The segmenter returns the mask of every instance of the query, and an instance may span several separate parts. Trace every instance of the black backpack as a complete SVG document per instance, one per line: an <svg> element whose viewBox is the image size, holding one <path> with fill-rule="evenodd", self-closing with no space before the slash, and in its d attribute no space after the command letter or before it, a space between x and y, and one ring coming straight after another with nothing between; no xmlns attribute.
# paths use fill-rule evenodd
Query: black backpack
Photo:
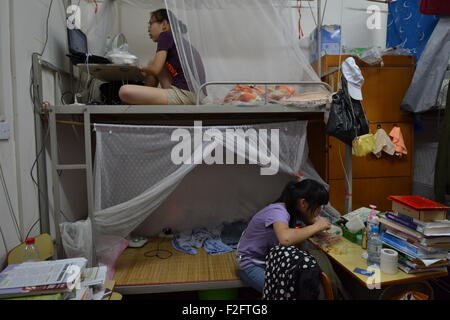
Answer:
<svg viewBox="0 0 450 320"><path fill-rule="evenodd" d="M347 86L347 80L342 76L342 87L332 98L332 103L326 129L326 133L336 138L349 145L352 145L352 140L358 136L364 135L369 133L369 125L367 120L361 103L359 100L355 100L350 97Z"/></svg>

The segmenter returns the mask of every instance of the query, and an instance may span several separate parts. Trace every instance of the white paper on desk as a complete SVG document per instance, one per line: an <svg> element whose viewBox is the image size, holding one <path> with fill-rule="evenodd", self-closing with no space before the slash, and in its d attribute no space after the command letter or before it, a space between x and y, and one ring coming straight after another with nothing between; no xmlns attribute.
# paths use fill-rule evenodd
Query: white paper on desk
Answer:
<svg viewBox="0 0 450 320"><path fill-rule="evenodd" d="M104 284L106 280L107 270L107 266L99 266L101 267L87 268L83 271L83 278L81 284L84 287L98 285L102 285Z"/></svg>
<svg viewBox="0 0 450 320"><path fill-rule="evenodd" d="M425 265L427 267L443 259L420 259Z"/></svg>
<svg viewBox="0 0 450 320"><path fill-rule="evenodd" d="M374 212L379 213L379 211L371 209L372 208L362 207L360 208L355 210L343 216L343 218L347 220L348 221L355 216L359 216L363 222L367 222L367 218L371 211L376 211Z"/></svg>
<svg viewBox="0 0 450 320"><path fill-rule="evenodd" d="M99 291L98 292L93 294L92 300L102 300L105 293L105 289Z"/></svg>
<svg viewBox="0 0 450 320"><path fill-rule="evenodd" d="M79 267L79 274L86 265L87 261L85 258L76 258L74 259L66 259L49 261L33 262L22 263L7 271L2 273L0 279L0 289L6 289L34 286L58 284L67 282L68 278L71 277L74 270L69 268L70 266L74 265Z"/></svg>

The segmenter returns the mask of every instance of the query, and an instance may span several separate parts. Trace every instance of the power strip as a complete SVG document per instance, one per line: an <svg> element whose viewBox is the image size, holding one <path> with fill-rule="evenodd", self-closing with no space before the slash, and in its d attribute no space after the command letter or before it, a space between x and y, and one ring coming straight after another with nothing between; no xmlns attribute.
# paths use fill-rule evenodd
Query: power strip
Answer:
<svg viewBox="0 0 450 320"><path fill-rule="evenodd" d="M158 234L158 237L163 238L169 238L169 239L173 238L173 234L169 234L162 232Z"/></svg>
<svg viewBox="0 0 450 320"><path fill-rule="evenodd" d="M136 237L138 238L129 239L128 242L128 246L132 248L140 248L144 246L148 241L148 238L144 237Z"/></svg>

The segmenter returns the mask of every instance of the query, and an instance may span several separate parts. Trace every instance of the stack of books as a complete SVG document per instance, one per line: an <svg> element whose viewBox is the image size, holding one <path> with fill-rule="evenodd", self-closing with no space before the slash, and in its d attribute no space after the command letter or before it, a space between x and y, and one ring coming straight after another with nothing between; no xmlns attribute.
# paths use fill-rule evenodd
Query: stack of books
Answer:
<svg viewBox="0 0 450 320"><path fill-rule="evenodd" d="M413 218L405 214L401 213L386 212L380 215L380 223L382 228L381 239L383 243L399 252L399 268L406 273L416 273L436 271L445 271L450 264L449 258L450 244L450 220L439 220L427 222Z"/></svg>
<svg viewBox="0 0 450 320"><path fill-rule="evenodd" d="M85 268L81 275L81 282L75 293L75 296L70 298L70 300L102 300L104 297L110 290L105 288L107 272L107 266L99 266L101 267Z"/></svg>
<svg viewBox="0 0 450 320"><path fill-rule="evenodd" d="M77 258L73 259L67 259L36 262L30 262L10 265L0 273L0 299L15 300L94 300L103 298L105 289L103 287L106 280L106 266L95 268L86 268L87 262L86 258Z"/></svg>

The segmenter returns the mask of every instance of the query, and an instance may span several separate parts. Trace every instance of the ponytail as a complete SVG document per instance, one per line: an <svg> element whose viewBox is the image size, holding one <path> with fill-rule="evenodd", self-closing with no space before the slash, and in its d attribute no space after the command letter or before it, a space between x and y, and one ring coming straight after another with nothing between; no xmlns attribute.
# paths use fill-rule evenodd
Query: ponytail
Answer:
<svg viewBox="0 0 450 320"><path fill-rule="evenodd" d="M304 199L308 204L310 210L314 211L321 206L327 204L329 200L329 196L328 192L324 186L316 181L310 179L306 179L299 182L292 181L287 183L280 197L274 202L280 202L285 204L287 210L291 217L289 225L293 227L300 215L297 209L298 201L300 199Z"/></svg>

